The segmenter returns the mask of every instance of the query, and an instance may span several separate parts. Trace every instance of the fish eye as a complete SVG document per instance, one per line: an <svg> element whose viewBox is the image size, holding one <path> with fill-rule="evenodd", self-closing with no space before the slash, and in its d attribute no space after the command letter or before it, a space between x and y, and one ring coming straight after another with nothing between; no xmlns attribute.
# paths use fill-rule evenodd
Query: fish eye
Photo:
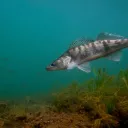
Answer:
<svg viewBox="0 0 128 128"><path fill-rule="evenodd" d="M51 66L55 66L54 62L53 64L52 62Z"/></svg>

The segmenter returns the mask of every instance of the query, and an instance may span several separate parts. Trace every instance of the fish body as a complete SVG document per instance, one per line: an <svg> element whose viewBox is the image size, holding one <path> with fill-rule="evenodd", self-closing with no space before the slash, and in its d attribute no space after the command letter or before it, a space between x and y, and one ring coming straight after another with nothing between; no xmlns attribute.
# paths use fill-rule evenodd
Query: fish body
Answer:
<svg viewBox="0 0 128 128"><path fill-rule="evenodd" d="M111 60L116 61L120 61L121 55L121 50L127 47L128 47L128 39L121 36L114 35L112 34L104 33L100 33L97 37L97 39L95 40L90 40L84 39L76 40L74 45L73 45L62 55L50 65L46 68L49 71L58 70L71 69L76 67L81 70L86 72L90 72L91 70L91 66L90 68L89 62L100 58L103 57L105 57Z"/></svg>
<svg viewBox="0 0 128 128"><path fill-rule="evenodd" d="M92 61L93 60L103 57L107 56L118 51L127 47L128 47L128 39L120 39L116 40L100 40L89 43L90 44L80 45L77 49L77 50L76 52L75 48L70 50L69 52L72 51L74 52L69 54L71 57L74 57L74 60L78 61L77 60L78 57L79 63L78 62L79 66L81 64L84 62ZM82 47L84 51L82 54L82 50L79 48ZM76 56L72 56L76 53L77 51L77 55Z"/></svg>

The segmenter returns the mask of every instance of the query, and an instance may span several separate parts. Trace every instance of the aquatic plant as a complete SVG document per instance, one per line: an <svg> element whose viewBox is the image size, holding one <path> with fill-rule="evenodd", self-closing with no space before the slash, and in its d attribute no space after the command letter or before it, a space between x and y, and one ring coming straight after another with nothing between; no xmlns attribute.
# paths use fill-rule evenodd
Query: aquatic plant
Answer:
<svg viewBox="0 0 128 128"><path fill-rule="evenodd" d="M25 117L26 115L26 109L24 105L19 105L21 104L17 105L14 105L10 108L9 115L13 117L19 118L20 117Z"/></svg>
<svg viewBox="0 0 128 128"><path fill-rule="evenodd" d="M95 77L85 82L83 86L87 86L84 88L76 83L72 83L66 90L56 94L55 97L53 104L55 106L55 110L61 112L74 112L83 113L87 114L90 119L93 120L94 120L94 127L98 128L107 127L116 127L120 124L119 123L120 118L117 118L113 113L116 111L118 113L122 112L123 113L123 111L121 111L120 106L123 106L121 107L124 111L125 112L127 112L127 107L122 105L126 105L128 102L128 101L123 102L125 101L122 100L123 96L119 94L123 94L125 89L126 91L128 88L128 70L123 71L123 70L116 76L110 75L107 73L105 69L100 69L96 71L94 71ZM128 96L128 93L125 95ZM125 116L128 117L128 115Z"/></svg>
<svg viewBox="0 0 128 128"><path fill-rule="evenodd" d="M118 121L116 120L117 119L112 116L108 114L105 114L102 118L98 119L95 120L93 125L94 127L95 128L105 128L103 127L109 128L113 128L118 127Z"/></svg>
<svg viewBox="0 0 128 128"><path fill-rule="evenodd" d="M96 71L94 71L94 77L87 81L81 84L77 82L73 82L67 87L62 89L62 91L55 93L52 99L52 102L48 102L49 104L43 103L45 102L40 103L34 102L36 101L30 98L31 97L26 97L25 101L21 104L17 103L17 104L13 103L9 104L8 103L9 107L5 107L6 109L1 108L3 109L0 110L5 110L6 114L4 112L3 117L8 120L6 121L4 120L6 125L9 119L14 120L22 122L26 122L25 126L23 127L40 127L38 128L47 127L59 127L59 126L63 128L64 124L67 127L71 126L72 127L78 127L85 128L83 127L106 128L111 128L124 127L128 124L127 119L128 121L128 90L127 86L128 82L128 70L121 70L117 76L109 75L105 69L100 69ZM4 117L8 114L8 118Z"/></svg>
<svg viewBox="0 0 128 128"><path fill-rule="evenodd" d="M5 110L6 112L7 107L7 103L6 102L2 102L1 100L0 105L0 113L4 112Z"/></svg>
<svg viewBox="0 0 128 128"><path fill-rule="evenodd" d="M117 80L118 84L119 85L123 87L123 86L127 87L125 88L128 89L128 69L126 70L121 70L118 75L117 78L119 79Z"/></svg>
<svg viewBox="0 0 128 128"><path fill-rule="evenodd" d="M53 102L53 104L57 109L57 111L67 111L65 112L70 111L70 112L77 111L74 109L77 109L78 105L76 108L76 105L80 104L82 101L81 96L81 92L78 87L76 83L72 83L72 85L64 91L60 93L54 94L55 98Z"/></svg>
<svg viewBox="0 0 128 128"><path fill-rule="evenodd" d="M94 94L95 93L99 95L104 95L102 94L107 93L110 91L106 92L106 89L110 88L113 84L113 82L114 76L112 76L108 75L107 71L104 69L97 69L99 70L94 70L94 73L95 77L87 81L85 85L87 85L89 94L91 92Z"/></svg>

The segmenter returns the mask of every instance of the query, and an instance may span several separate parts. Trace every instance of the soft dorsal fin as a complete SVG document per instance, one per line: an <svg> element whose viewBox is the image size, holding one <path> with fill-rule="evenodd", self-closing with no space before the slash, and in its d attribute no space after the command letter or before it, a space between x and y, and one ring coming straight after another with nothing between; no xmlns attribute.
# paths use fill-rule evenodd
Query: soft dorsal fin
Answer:
<svg viewBox="0 0 128 128"><path fill-rule="evenodd" d="M94 40L83 37L80 38L74 41L70 44L69 49L74 48L72 47L77 47L77 46L91 42L94 42Z"/></svg>
<svg viewBox="0 0 128 128"><path fill-rule="evenodd" d="M97 37L97 40L109 40L122 39L125 37L118 35L105 32L100 33Z"/></svg>

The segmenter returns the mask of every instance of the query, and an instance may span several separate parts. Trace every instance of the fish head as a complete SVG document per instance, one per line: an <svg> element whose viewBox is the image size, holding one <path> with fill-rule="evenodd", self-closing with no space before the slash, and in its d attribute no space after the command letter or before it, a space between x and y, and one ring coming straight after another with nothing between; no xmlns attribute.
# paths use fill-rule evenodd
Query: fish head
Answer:
<svg viewBox="0 0 128 128"><path fill-rule="evenodd" d="M48 66L47 65L46 70L51 71L57 70L61 70L72 69L74 65L73 66L71 56L67 55L66 56L62 56L56 60Z"/></svg>

